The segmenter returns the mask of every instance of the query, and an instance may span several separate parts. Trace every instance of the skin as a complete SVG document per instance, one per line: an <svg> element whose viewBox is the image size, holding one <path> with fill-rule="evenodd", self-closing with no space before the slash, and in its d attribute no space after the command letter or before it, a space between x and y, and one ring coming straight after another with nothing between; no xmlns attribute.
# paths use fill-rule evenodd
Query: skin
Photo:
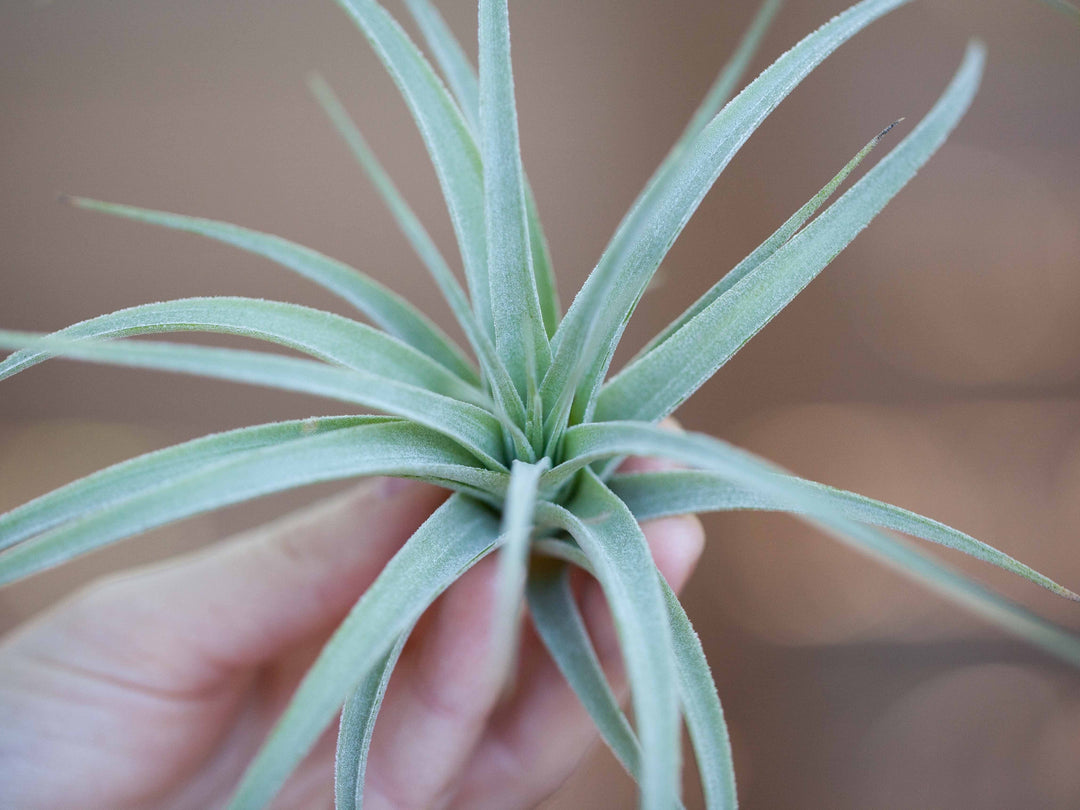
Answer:
<svg viewBox="0 0 1080 810"><path fill-rule="evenodd" d="M0 645L0 808L206 808L221 807L323 642L395 551L445 497L445 492L413 482L376 480L313 507L191 555L100 581L13 632ZM423 617L397 666L376 726L367 770L366 808L509 808L533 806L554 791L576 767L596 737L591 722L529 626L524 627L519 665L510 682L492 666L489 649L496 560L489 556L450 588ZM658 567L676 590L684 584L703 549L703 532L694 518L668 518L643 526ZM275 808L331 808L335 728L329 729L276 799ZM625 691L615 632L597 584L582 578L577 584L581 607L605 668L619 692ZM634 461L636 469L657 468L653 462Z"/></svg>

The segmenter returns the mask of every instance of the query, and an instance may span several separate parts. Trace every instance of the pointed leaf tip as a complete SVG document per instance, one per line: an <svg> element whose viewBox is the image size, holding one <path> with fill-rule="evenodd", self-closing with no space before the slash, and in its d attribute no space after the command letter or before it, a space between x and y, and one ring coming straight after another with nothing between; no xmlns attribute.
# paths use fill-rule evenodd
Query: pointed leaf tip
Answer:
<svg viewBox="0 0 1080 810"><path fill-rule="evenodd" d="M906 119L906 117L900 117L882 130L874 139L875 144L885 137L889 132Z"/></svg>

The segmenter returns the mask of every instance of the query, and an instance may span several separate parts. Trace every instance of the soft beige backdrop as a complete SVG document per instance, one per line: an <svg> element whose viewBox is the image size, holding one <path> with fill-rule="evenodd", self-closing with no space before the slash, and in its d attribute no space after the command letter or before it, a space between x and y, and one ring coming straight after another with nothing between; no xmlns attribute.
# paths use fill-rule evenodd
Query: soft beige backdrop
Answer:
<svg viewBox="0 0 1080 810"><path fill-rule="evenodd" d="M924 511L998 545L1073 587L1080 586L1080 384L1080 30L1033 0L925 0L891 15L839 51L776 112L725 173L672 253L626 335L629 346L639 345L761 240L887 122L922 116L953 72L970 33L987 39L991 60L983 91L952 140L866 234L680 413L686 425L736 440L807 475ZM331 2L116 0L84 3L8 0L0 5L0 326L44 330L127 305L189 295L232 294L284 299L341 310L337 301L266 263L199 240L69 210L53 202L61 191L237 221L311 244L386 280L448 324L425 276L304 89L304 73L316 67L336 86L416 208L451 255L449 225L409 116L360 35ZM709 521L710 547L686 597L713 664L732 727L743 801L746 808L1074 807L1080 804L1080 677L785 518L728 515ZM585 2L514 2L514 52L524 154L543 214L566 298L577 288L631 199L677 133L752 14L752 1ZM330 411L332 403L225 384L56 362L4 383L0 392L0 507L9 507L103 464L214 429ZM188 521L0 593L0 630L97 573L210 541L318 495L308 490ZM551 807L628 807L632 790L602 752ZM754 70L846 5L843 0L790 2ZM1077 612L1001 575L964 563L986 581L1080 629ZM440 3L455 30L473 43L472 2Z"/></svg>

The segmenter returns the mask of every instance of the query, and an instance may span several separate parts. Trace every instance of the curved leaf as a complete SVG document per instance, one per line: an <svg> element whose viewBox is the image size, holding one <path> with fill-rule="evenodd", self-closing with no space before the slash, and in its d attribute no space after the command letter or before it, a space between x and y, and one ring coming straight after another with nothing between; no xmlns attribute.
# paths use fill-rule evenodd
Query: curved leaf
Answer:
<svg viewBox="0 0 1080 810"><path fill-rule="evenodd" d="M483 161L484 196L487 233L489 278L496 348L523 398L530 378L537 383L550 363L550 350L533 273L526 214L512 70L507 0L479 0L479 36L480 142Z"/></svg>
<svg viewBox="0 0 1080 810"><path fill-rule="evenodd" d="M530 580L530 604L537 629L560 669L588 710L604 738L623 765L636 779L640 748L605 679L564 577L559 571L541 570ZM708 810L724 810L737 807L734 766L727 727L711 672L699 639L676 596L661 576L657 576L663 591L672 632L683 710L694 747ZM537 543L537 551L593 572L590 563L576 546L562 540L548 539Z"/></svg>
<svg viewBox="0 0 1080 810"><path fill-rule="evenodd" d="M345 702L340 719L335 759L335 810L360 810L363 805L363 797L367 760L375 724L391 675L411 632L411 628L403 632L391 649L368 673Z"/></svg>
<svg viewBox="0 0 1080 810"><path fill-rule="evenodd" d="M535 566L529 576L527 589L528 603L534 626L559 669L585 707L603 738L624 768L638 779L640 772L641 749L632 728L609 685L594 649L571 589L565 565Z"/></svg>
<svg viewBox="0 0 1080 810"><path fill-rule="evenodd" d="M609 484L640 521L662 516L707 511L723 511L741 509L779 511L797 511L782 500L736 486L722 476L706 472L667 471L663 472L616 476ZM905 509L850 492L791 476L784 476L786 486L811 493L823 503L828 503L839 513L853 520L901 532L966 554L1014 574L1070 600L1080 601L1080 596L1004 553L946 525Z"/></svg>
<svg viewBox="0 0 1080 810"><path fill-rule="evenodd" d="M602 389L596 413L597 420L636 419L651 421L671 413L780 311L839 254L938 149L966 111L978 87L985 59L984 47L972 42L956 75L935 106L908 137L813 222L655 348L629 365Z"/></svg>
<svg viewBox="0 0 1080 810"><path fill-rule="evenodd" d="M80 516L112 506L156 488L163 482L174 481L242 453L346 428L394 421L389 416L345 416L315 418L248 427L207 436L140 456L103 469L43 495L0 516L0 550L9 547L27 538Z"/></svg>
<svg viewBox="0 0 1080 810"><path fill-rule="evenodd" d="M771 235L677 318L669 324L640 351L635 359L646 354L673 334L771 256L786 243L803 227L889 131L896 126L896 122L883 130L856 154L822 189L787 220Z"/></svg>
<svg viewBox="0 0 1080 810"><path fill-rule="evenodd" d="M476 73L465 52L435 7L427 0L405 0L405 4L416 22L452 92L471 131L477 136L480 132L480 95ZM560 307L550 254L535 199L527 178L523 173L526 213L533 272L547 337L554 335L559 321Z"/></svg>
<svg viewBox="0 0 1080 810"><path fill-rule="evenodd" d="M619 227L561 323L553 341L554 360L541 389L545 402L553 402L568 383L576 385L576 399L570 417L573 423L590 417L595 391L602 380L615 345L646 286L677 237L723 169L746 140L790 92L834 50L874 20L909 0L864 0L830 20L773 63L722 110L666 170L646 187Z"/></svg>
<svg viewBox="0 0 1080 810"><path fill-rule="evenodd" d="M10 582L120 539L203 512L304 485L361 476L381 475L455 481L489 491L504 486L506 476L473 467L469 455L449 440L419 426L403 422L384 422L361 425L238 453L202 469L168 481L20 543L0 554L0 584Z"/></svg>
<svg viewBox="0 0 1080 810"><path fill-rule="evenodd" d="M389 208L400 229L432 276L477 355L496 401L509 421L521 428L525 423L525 411L519 395L508 373L502 364L486 331L480 327L465 295L449 266L425 229L381 166L360 132L328 84L316 74L308 80L311 90L336 129Z"/></svg>
<svg viewBox="0 0 1080 810"><path fill-rule="evenodd" d="M339 4L359 26L397 85L415 120L426 145L440 183L459 245L474 309L482 326L487 328L492 324L485 235L483 181L480 153L457 106L426 60L391 15L374 0L338 0Z"/></svg>
<svg viewBox="0 0 1080 810"><path fill-rule="evenodd" d="M454 344L438 327L403 298L359 270L316 251L281 238L228 223L95 200L89 198L68 196L62 199L76 207L199 235L269 259L316 283L345 300L361 312L377 326L440 363L472 385L479 382L475 369Z"/></svg>
<svg viewBox="0 0 1080 810"><path fill-rule="evenodd" d="M853 548L875 558L1021 638L1074 665L1080 666L1080 639L1022 607L986 589L897 538L852 520L840 511L827 495L791 482L777 467L726 443L702 434L674 434L650 424L635 422L614 422L576 426L565 433L566 454L574 459L552 469L547 475L560 478L568 468L616 456L634 455L662 457L717 473L735 485L784 502L800 517Z"/></svg>
<svg viewBox="0 0 1080 810"><path fill-rule="evenodd" d="M254 810L265 807L317 740L350 693L443 590L497 545L498 523L489 510L457 494L437 510L391 560L336 631L305 676L284 713L245 774L229 806L230 810Z"/></svg>
<svg viewBox="0 0 1080 810"><path fill-rule="evenodd" d="M502 456L500 422L484 409L368 372L335 368L319 362L261 353L229 349L139 341L104 342L59 340L45 336L0 330L0 347L20 349L26 348L54 355L117 365L164 370L294 391L355 403L405 417L453 438L493 469L506 469L498 459Z"/></svg>
<svg viewBox="0 0 1080 810"><path fill-rule="evenodd" d="M539 503L536 512L538 523L566 530L577 542L590 561L614 615L629 679L642 753L641 782L642 808L668 808L679 793L679 719L676 671L670 627L657 572L643 534L627 508L587 469L577 492L567 509L550 503Z"/></svg>
<svg viewBox="0 0 1080 810"><path fill-rule="evenodd" d="M545 459L536 464L527 464L517 460L511 464L510 476L502 509L501 533L503 538L503 546L500 552L496 577L496 589L492 617L492 668L501 676L509 673L518 652L521 602L529 566L529 555L539 478L549 465L549 461Z"/></svg>
<svg viewBox="0 0 1080 810"><path fill-rule="evenodd" d="M87 320L53 333L51 337L64 340L118 338L152 334L193 331L238 335L271 342L297 350L316 358L360 371L365 371L479 405L491 404L486 395L413 347L363 324L323 311L288 303L233 297L183 299L136 306ZM50 357L47 352L25 350L14 354L0 364L0 381Z"/></svg>

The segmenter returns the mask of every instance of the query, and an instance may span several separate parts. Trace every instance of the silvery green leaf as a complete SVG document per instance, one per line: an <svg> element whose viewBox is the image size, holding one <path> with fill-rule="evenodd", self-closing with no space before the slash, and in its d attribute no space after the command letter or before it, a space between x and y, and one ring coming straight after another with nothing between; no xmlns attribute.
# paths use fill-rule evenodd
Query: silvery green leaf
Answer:
<svg viewBox="0 0 1080 810"><path fill-rule="evenodd" d="M413 116L424 140L439 180L459 245L473 306L481 325L488 329L491 325L482 167L480 153L456 104L423 56L392 16L375 0L338 0L339 4L359 26L397 85Z"/></svg>
<svg viewBox="0 0 1080 810"><path fill-rule="evenodd" d="M695 512L744 509L778 511L794 511L785 501L734 485L720 474L691 471L666 471L619 476L609 484L639 520ZM1056 594L1080 602L1080 596L1004 553L942 523L901 508L856 494L792 476L784 476L786 485L794 489L809 491L823 502L829 503L836 512L856 521L897 531L959 551L1019 576Z"/></svg>
<svg viewBox="0 0 1080 810"><path fill-rule="evenodd" d="M642 753L641 783L641 805L645 809L669 808L679 794L679 718L676 669L670 626L657 571L644 537L628 509L587 469L574 497L566 508L546 502L538 503L536 513L538 523L568 531L588 558L614 615L631 687L631 695Z"/></svg>
<svg viewBox="0 0 1080 810"><path fill-rule="evenodd" d="M284 713L248 769L230 803L229 810L255 810L266 806L318 739L348 696L439 594L497 545L498 521L487 508L457 494L438 509L402 547L340 625L304 677Z"/></svg>
<svg viewBox="0 0 1080 810"><path fill-rule="evenodd" d="M855 521L843 513L828 495L792 482L777 467L717 439L701 434L675 434L643 422L611 422L576 426L567 431L563 441L567 455L573 458L547 473L554 478L564 475L564 468L618 456L634 455L662 457L722 475L735 485L769 498L781 499L793 513L837 539L895 569L1019 637L1076 666L1080 666L1080 639L924 554L906 542Z"/></svg>
<svg viewBox="0 0 1080 810"><path fill-rule="evenodd" d="M391 649L368 673L345 702L340 719L335 758L335 810L362 810L367 761L376 720L392 673L411 632L411 628L403 632Z"/></svg>
<svg viewBox="0 0 1080 810"><path fill-rule="evenodd" d="M62 523L142 494L168 481L173 481L245 452L355 426L395 421L385 416L344 416L315 418L248 427L207 436L140 456L111 466L43 495L0 516L0 550Z"/></svg>
<svg viewBox="0 0 1080 810"><path fill-rule="evenodd" d="M455 481L489 491L505 488L505 475L476 468L469 454L448 439L411 423L388 421L347 427L228 455L197 470L157 484L26 540L0 554L0 584L24 577L120 539L197 514L299 486L361 476L382 475Z"/></svg>
<svg viewBox="0 0 1080 810"><path fill-rule="evenodd" d="M714 680L700 641L676 595L663 579L659 577L668 609L672 630L683 711L694 748L703 788L707 810L734 810L738 805L734 764L729 735Z"/></svg>
<svg viewBox="0 0 1080 810"><path fill-rule="evenodd" d="M946 90L918 127L826 211L656 347L630 364L604 387L596 412L597 420L631 419L656 420L673 411L783 308L871 221L939 148L967 110L978 87L985 59L985 50L979 43L970 43L961 66Z"/></svg>
<svg viewBox="0 0 1080 810"><path fill-rule="evenodd" d="M499 429L502 424L487 410L381 376L354 370L336 368L319 362L256 352L145 341L123 341L105 342L60 340L40 335L0 330L0 347L35 350L53 355L124 366L147 368L202 376L299 392L362 405L407 418L453 438L493 469L506 469L500 460L503 452Z"/></svg>
<svg viewBox="0 0 1080 810"><path fill-rule="evenodd" d="M723 169L747 139L786 96L834 50L880 16L904 4L908 0L864 0L841 13L784 54L731 101L696 137L669 169L649 184L618 228L597 265L574 300L553 340L554 360L541 388L545 402L554 401L563 387L578 379L576 400L570 418L573 423L589 417L596 391L610 361L610 351L664 256Z"/></svg>
<svg viewBox="0 0 1080 810"><path fill-rule="evenodd" d="M550 350L532 268L513 84L507 0L479 0L479 47L480 141L483 164L485 215L487 230L489 284L496 348L519 392L524 398L529 379L540 380L550 363Z"/></svg>
<svg viewBox="0 0 1080 810"><path fill-rule="evenodd" d="M476 71L464 49L432 2L428 0L402 0L416 23L423 37L447 83L470 130L474 133L480 133L479 109L480 105L479 86Z"/></svg>
<svg viewBox="0 0 1080 810"><path fill-rule="evenodd" d="M555 569L541 569L531 575L529 590L530 605L536 626L557 664L586 707L604 738L624 766L637 778L636 756L640 758L640 747L607 684L564 577ZM664 595L671 625L683 711L695 750L708 810L728 810L737 806L733 760L726 724L711 673L700 642L679 601L662 576L658 576ZM539 552L578 566L592 573L591 566L579 548L565 541L550 538L536 544Z"/></svg>
<svg viewBox="0 0 1080 810"><path fill-rule="evenodd" d="M283 345L322 360L356 370L369 372L481 406L491 404L486 395L413 347L371 327L334 314L289 303L233 297L183 299L136 306L87 320L53 333L52 338L65 340L117 338L187 331L238 335ZM46 352L21 351L0 362L0 380L47 359Z"/></svg>
<svg viewBox="0 0 1080 810"><path fill-rule="evenodd" d="M787 220L771 235L677 318L669 324L638 353L638 357L645 355L677 331L690 320L706 308L789 241L813 216L888 132L896 126L896 122L883 130L856 154L822 189Z"/></svg>
<svg viewBox="0 0 1080 810"><path fill-rule="evenodd" d="M690 145L720 111L733 95L739 82L757 51L774 18L782 5L783 0L763 0L750 25L744 34L736 49L710 87L681 136L674 146L665 162L675 160L677 155ZM657 174L665 170L663 165L658 169Z"/></svg>
<svg viewBox="0 0 1080 810"><path fill-rule="evenodd" d="M495 398L507 419L519 427L525 424L524 406L513 382L498 356L486 329L480 327L464 293L441 253L382 167L329 85L318 74L309 78L309 85L317 100L387 205L399 227L436 282L475 352Z"/></svg>
<svg viewBox="0 0 1080 810"><path fill-rule="evenodd" d="M514 459L502 509L501 534L504 540L499 555L492 623L493 668L500 674L508 673L518 651L521 604L529 566L529 556L540 475L549 468L549 460L545 458L540 463L528 464Z"/></svg>
<svg viewBox="0 0 1080 810"><path fill-rule="evenodd" d="M318 284L351 304L380 328L417 349L448 368L468 383L479 383L476 371L450 339L433 323L410 303L378 282L358 270L309 248L291 242L280 237L217 221L100 201L82 197L64 197L65 201L80 208L199 235L269 259Z"/></svg>
<svg viewBox="0 0 1080 810"><path fill-rule="evenodd" d="M477 137L480 132L479 108L480 96L476 73L464 50L434 6L427 0L405 0L405 4L418 26L449 86L470 129ZM548 247L532 190L523 172L526 212L533 271L546 332L549 337L553 335L558 325L560 308L555 279Z"/></svg>
<svg viewBox="0 0 1080 810"><path fill-rule="evenodd" d="M583 704L603 738L624 768L637 778L640 772L641 751L632 727L622 711L599 662L569 584L568 569L561 565L535 566L529 573L527 592L530 614L537 631L559 669Z"/></svg>

